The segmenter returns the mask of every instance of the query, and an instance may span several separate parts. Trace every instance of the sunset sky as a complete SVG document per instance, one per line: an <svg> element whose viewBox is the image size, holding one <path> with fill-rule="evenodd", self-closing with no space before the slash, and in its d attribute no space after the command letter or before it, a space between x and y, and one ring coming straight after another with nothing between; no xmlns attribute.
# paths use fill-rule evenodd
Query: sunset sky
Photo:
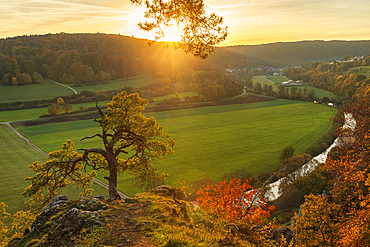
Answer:
<svg viewBox="0 0 370 247"><path fill-rule="evenodd" d="M226 25L229 29L229 35L226 42L221 45L255 44L307 40L370 40L370 0L233 0L205 0L209 13L213 12L224 17ZM139 8L130 4L129 0L0 0L0 38L12 37L22 35L66 32L67 33L113 33L145 38L149 38L153 36L138 30L136 24L139 20L143 20L143 8Z"/></svg>

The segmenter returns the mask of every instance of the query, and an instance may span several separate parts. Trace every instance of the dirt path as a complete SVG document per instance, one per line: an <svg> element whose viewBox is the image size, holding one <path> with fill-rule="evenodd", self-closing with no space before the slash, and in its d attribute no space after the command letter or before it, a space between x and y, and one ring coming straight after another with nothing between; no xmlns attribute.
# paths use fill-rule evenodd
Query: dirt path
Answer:
<svg viewBox="0 0 370 247"><path fill-rule="evenodd" d="M38 147L34 144L28 139L21 134L10 124L12 122L2 122L4 123L0 123L1 124L3 124L9 127L16 135L27 143L38 152L47 157L49 155ZM109 188L107 184L95 178L94 177L93 181L103 187L109 190ZM118 192L122 199L125 199L130 197L128 196L123 193L119 191Z"/></svg>
<svg viewBox="0 0 370 247"><path fill-rule="evenodd" d="M48 78L46 78L52 82L65 87L73 91L75 95L76 94L77 95L78 94L76 90L71 87L68 86L58 82L52 80Z"/></svg>

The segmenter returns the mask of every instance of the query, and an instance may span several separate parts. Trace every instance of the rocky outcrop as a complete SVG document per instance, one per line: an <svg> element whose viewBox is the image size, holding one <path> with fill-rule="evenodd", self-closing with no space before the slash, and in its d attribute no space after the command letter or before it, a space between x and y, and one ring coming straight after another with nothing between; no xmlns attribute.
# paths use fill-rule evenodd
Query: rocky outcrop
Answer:
<svg viewBox="0 0 370 247"><path fill-rule="evenodd" d="M35 239L39 239L33 246L47 247L66 246L73 246L76 236L80 235L81 231L90 232L93 228L105 226L106 225L104 212L109 209L109 205L104 202L104 196L99 196L92 198L82 198L77 201L70 201L67 196L59 196L54 198L52 202L47 205L39 216L37 216L31 227L31 231L25 233L23 239L16 239L10 242L8 246L23 246L22 241Z"/></svg>
<svg viewBox="0 0 370 247"><path fill-rule="evenodd" d="M186 195L185 194L182 190L178 188L174 188L166 185L162 185L160 186L159 186L153 190L152 189L152 193L163 196L170 197L171 197L177 200L184 200L186 199Z"/></svg>

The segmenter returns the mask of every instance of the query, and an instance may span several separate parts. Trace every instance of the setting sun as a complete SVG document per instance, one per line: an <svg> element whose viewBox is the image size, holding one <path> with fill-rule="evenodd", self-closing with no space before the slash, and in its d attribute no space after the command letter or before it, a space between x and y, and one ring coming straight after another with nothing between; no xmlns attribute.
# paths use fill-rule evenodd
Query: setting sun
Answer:
<svg viewBox="0 0 370 247"><path fill-rule="evenodd" d="M145 32L139 29L138 24L140 22L144 23L146 21L151 21L151 19L145 19L144 14L145 8L141 7L139 7L129 15L127 27L129 33L135 37L139 38L143 38L153 40L155 39L155 33L154 31L150 32ZM163 30L165 37L160 38L158 41L177 42L181 40L181 36L177 26L176 23L170 23L173 24L167 27L163 28Z"/></svg>
<svg viewBox="0 0 370 247"><path fill-rule="evenodd" d="M181 36L178 27L175 25L173 25L168 27L163 30L165 35L166 36L160 39L159 40L159 41L176 42L181 41Z"/></svg>

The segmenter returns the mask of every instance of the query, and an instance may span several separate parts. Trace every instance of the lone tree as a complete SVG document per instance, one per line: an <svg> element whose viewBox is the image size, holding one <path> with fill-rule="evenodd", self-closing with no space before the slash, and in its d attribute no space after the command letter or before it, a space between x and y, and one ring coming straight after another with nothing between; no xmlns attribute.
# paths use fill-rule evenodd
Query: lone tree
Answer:
<svg viewBox="0 0 370 247"><path fill-rule="evenodd" d="M290 146L285 147L282 152L280 156L280 159L281 161L286 159L289 158L293 157L294 155L295 150L292 145L288 145Z"/></svg>
<svg viewBox="0 0 370 247"><path fill-rule="evenodd" d="M164 29L175 24L181 37L181 42L176 43L174 47L183 49L185 53L190 53L197 57L206 58L214 49L214 45L217 45L225 40L228 34L227 27L223 27L223 17L218 16L214 13L210 13L209 17L206 13L205 6L203 0L146 0L145 2L142 0L130 0L131 3L140 6L145 5L146 10L144 16L154 21L151 22L138 23L139 28L144 31L148 31L156 30L155 40L165 37Z"/></svg>
<svg viewBox="0 0 370 247"><path fill-rule="evenodd" d="M39 203L41 207L47 204L63 187L76 182L78 186L84 189L91 185L96 174L95 170L102 171L108 171L109 176L105 177L109 183L109 195L111 199L120 199L117 189L117 174L120 172L130 171L133 176L139 179L143 184L151 182L156 179L165 177L166 174L156 175L156 170L152 165L152 160L156 158L164 159L167 154L173 154L174 141L168 133L157 123L153 117L147 118L141 114L147 102L145 99L141 99L137 93L128 95L124 91L114 96L112 102L107 104L107 111L103 112L96 103L97 110L102 118L96 119L102 132L82 139L100 138L105 148L93 148L83 149L83 155L76 152L72 141L69 140L63 144L62 149L49 153L48 160L41 164L34 162L30 167L37 175L25 179L32 181L32 184L25 189L23 195L32 197L31 202ZM93 168L92 172L84 173L83 170L88 166Z"/></svg>

